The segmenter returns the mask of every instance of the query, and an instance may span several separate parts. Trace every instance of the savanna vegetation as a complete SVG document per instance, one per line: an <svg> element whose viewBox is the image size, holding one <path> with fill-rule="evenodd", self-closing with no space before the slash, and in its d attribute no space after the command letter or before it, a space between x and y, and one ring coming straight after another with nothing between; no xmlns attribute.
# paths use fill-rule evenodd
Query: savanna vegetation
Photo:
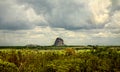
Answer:
<svg viewBox="0 0 120 72"><path fill-rule="evenodd" d="M7 48L0 49L0 72L120 72L120 47L118 46L99 46L101 47L95 46L86 46L81 48L72 46L67 47L67 46L64 47L59 47L57 48L61 48L60 49L56 49L57 47L53 47L48 47L48 51L47 49L46 51L47 47L44 51L43 49L44 47L40 49L38 47L34 49L28 48L21 48L19 47L18 49L14 48L13 49ZM52 48L52 50L49 49Z"/></svg>

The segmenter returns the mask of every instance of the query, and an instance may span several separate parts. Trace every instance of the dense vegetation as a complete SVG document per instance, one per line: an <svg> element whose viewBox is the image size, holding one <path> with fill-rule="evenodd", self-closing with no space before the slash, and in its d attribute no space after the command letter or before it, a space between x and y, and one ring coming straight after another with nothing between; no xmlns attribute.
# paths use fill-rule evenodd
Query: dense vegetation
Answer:
<svg viewBox="0 0 120 72"><path fill-rule="evenodd" d="M1 49L0 52L0 72L119 72L120 70L120 53L119 49L120 47L100 47L94 46L94 47L88 50L89 49L83 50L76 50L73 48L67 48L60 50L49 50L27 49Z"/></svg>

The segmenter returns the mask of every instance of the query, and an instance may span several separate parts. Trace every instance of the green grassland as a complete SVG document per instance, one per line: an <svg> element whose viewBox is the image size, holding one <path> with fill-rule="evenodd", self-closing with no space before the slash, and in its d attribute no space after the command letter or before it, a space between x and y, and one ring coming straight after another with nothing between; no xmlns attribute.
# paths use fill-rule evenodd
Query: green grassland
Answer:
<svg viewBox="0 0 120 72"><path fill-rule="evenodd" d="M1 46L0 53L0 72L120 72L120 46L62 46L58 47L50 46L42 46L34 47L16 46Z"/></svg>

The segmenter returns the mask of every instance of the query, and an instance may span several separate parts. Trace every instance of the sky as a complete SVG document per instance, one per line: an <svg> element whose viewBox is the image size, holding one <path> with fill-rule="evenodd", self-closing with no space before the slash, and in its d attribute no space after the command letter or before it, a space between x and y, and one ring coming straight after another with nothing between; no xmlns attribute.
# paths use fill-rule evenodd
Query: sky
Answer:
<svg viewBox="0 0 120 72"><path fill-rule="evenodd" d="M0 0L0 46L13 46L30 44L47 45L52 45L57 37L61 37L66 45L120 45L120 0Z"/></svg>

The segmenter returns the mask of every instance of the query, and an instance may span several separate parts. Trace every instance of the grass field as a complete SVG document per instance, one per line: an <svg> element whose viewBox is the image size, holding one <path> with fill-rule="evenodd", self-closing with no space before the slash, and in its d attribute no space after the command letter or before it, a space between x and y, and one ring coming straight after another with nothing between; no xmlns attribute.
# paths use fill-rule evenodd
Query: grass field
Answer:
<svg viewBox="0 0 120 72"><path fill-rule="evenodd" d="M53 47L51 47L44 49L42 49L46 47L43 47L39 49L38 47L33 49L29 48L21 48L20 50L20 47L15 49L15 47L13 48L1 48L0 51L0 72L119 72L120 70L120 47L118 46L101 46L89 47L85 46L77 47L79 46L73 47L75 46L70 46L68 47L58 47L60 49L56 49L57 47L51 48ZM45 49L49 48L48 49L48 50Z"/></svg>

